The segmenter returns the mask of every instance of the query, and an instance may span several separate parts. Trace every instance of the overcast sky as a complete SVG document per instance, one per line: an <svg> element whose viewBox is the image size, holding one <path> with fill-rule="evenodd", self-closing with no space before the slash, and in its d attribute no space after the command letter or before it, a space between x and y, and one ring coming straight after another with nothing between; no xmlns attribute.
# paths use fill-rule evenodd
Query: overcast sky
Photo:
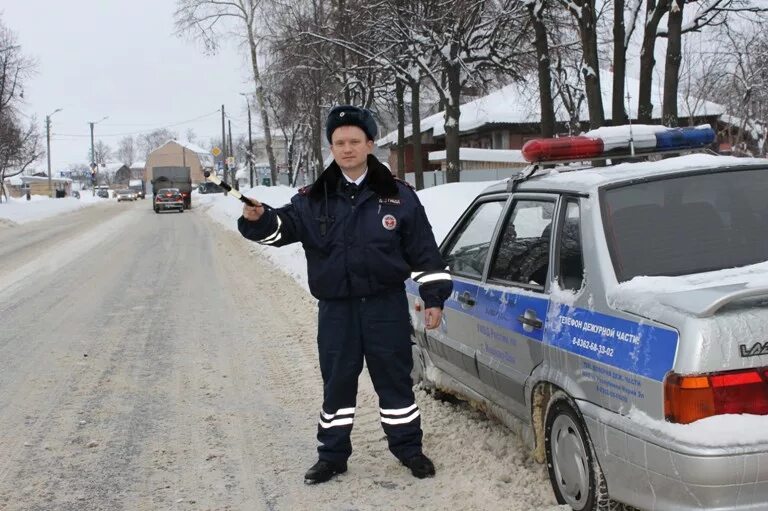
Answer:
<svg viewBox="0 0 768 511"><path fill-rule="evenodd" d="M52 167L54 171L65 169L69 163L87 163L90 146L88 122L110 117L95 127L95 139L105 141L114 149L121 136L164 127L177 131L182 139L190 127L202 140L221 135L219 107L223 104L232 117L233 138L247 130L245 99L238 93L252 90L244 57L235 42L227 45L215 56L206 56L201 45L173 34L175 0L11 0L2 2L0 13L5 24L16 33L24 54L37 60L37 73L28 82L25 92L24 114L37 116L43 134L45 116L58 108L64 109L52 117ZM44 171L46 163L43 158L37 167ZM178 123L206 116L193 122Z"/></svg>

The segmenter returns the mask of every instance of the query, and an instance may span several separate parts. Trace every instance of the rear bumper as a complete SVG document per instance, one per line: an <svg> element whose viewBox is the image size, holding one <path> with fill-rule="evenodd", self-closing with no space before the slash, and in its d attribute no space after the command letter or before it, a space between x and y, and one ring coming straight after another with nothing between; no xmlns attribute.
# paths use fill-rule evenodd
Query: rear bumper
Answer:
<svg viewBox="0 0 768 511"><path fill-rule="evenodd" d="M672 438L590 403L579 402L608 485L609 492L614 499L642 509L687 511L700 510L732 510L755 511L768 509L768 444L715 447L694 445L677 438Z"/></svg>
<svg viewBox="0 0 768 511"><path fill-rule="evenodd" d="M184 203L182 202L156 202L155 207L162 210L169 209L183 209L184 207Z"/></svg>

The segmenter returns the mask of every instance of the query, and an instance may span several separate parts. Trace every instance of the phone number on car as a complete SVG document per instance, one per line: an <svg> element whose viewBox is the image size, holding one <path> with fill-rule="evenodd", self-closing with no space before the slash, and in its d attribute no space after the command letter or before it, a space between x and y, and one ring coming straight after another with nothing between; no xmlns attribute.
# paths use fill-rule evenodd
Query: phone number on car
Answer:
<svg viewBox="0 0 768 511"><path fill-rule="evenodd" d="M586 340L578 337L572 338L572 344L581 348L589 350L594 352L600 355L604 355L608 357L613 357L614 349L609 347L604 346L595 342Z"/></svg>

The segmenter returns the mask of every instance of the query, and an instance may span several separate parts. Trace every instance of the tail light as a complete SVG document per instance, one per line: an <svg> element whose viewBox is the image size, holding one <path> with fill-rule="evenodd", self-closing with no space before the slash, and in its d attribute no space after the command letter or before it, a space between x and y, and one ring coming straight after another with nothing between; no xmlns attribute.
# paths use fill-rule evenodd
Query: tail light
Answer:
<svg viewBox="0 0 768 511"><path fill-rule="evenodd" d="M664 390L666 419L671 422L687 424L709 416L725 414L743 414L768 415L768 368L753 369L683 376L672 372L666 377Z"/></svg>

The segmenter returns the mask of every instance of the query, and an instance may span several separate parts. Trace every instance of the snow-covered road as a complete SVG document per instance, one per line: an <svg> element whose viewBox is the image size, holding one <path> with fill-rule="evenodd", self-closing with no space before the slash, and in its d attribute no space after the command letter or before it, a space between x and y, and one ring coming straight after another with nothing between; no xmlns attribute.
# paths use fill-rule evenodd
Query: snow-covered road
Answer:
<svg viewBox="0 0 768 511"><path fill-rule="evenodd" d="M438 473L434 479L416 480L389 454L378 418L376 398L366 372L362 375L349 471L328 484L312 487L303 485L303 473L315 460L315 427L322 392L315 344L316 302L291 278L277 269L238 235L213 223L200 207L182 214L154 214L146 201L105 207L101 215L74 213L46 221L45 233L67 232L54 242L41 234L40 223L0 227L0 240L41 238L36 242L7 244L2 258L16 262L0 271L0 485L0 510L241 510L350 509L557 510L544 467L532 462L514 434L465 405L440 402L420 390L417 395L423 416L426 452L434 458Z"/></svg>

